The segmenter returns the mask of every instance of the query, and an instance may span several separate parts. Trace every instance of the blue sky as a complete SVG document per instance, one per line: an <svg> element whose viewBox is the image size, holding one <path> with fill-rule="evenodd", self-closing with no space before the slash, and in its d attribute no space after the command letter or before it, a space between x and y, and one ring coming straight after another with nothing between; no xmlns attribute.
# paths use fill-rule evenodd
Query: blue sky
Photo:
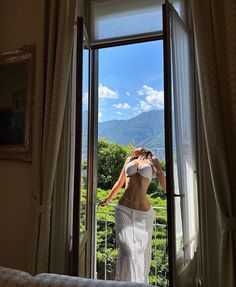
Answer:
<svg viewBox="0 0 236 287"><path fill-rule="evenodd" d="M129 119L143 112L155 109L163 109L164 102L163 93L163 45L162 41L154 41L144 43L100 49L99 52L99 121L103 122L114 119ZM86 100L87 91L85 87L84 90L84 99Z"/></svg>

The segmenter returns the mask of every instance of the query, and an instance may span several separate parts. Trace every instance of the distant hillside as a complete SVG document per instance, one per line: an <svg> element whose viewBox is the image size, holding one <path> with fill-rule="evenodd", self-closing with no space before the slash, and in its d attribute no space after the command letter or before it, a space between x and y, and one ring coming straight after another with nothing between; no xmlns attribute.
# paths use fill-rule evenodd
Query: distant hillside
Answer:
<svg viewBox="0 0 236 287"><path fill-rule="evenodd" d="M98 132L99 137L104 137L112 141L125 145L132 142L136 146L144 146L150 148L164 148L164 110L152 110L154 111L146 112L142 113L135 117L128 120L115 120L104 122L99 123Z"/></svg>
<svg viewBox="0 0 236 287"><path fill-rule="evenodd" d="M98 126L98 136L106 138L110 141L114 141L120 144L126 145L132 142L136 146L144 146L152 150L154 154L163 159L164 157L164 150L165 146L164 141L164 110L154 110L152 111L146 112L139 114L139 115L128 120L113 120L105 122L100 122ZM84 143L86 138L87 134L85 132L83 135ZM84 114L84 119L87 118L87 114ZM87 123L85 121L83 127L85 127ZM86 147L83 147L84 151L86 150Z"/></svg>
<svg viewBox="0 0 236 287"><path fill-rule="evenodd" d="M125 145L132 143L136 146L144 146L148 148L152 151L154 155L159 157L161 159L165 158L164 128L164 110L153 110L153 111L141 113L141 114L128 120L115 120L104 122L99 123L98 129L98 133L99 137L104 137L109 140Z"/></svg>

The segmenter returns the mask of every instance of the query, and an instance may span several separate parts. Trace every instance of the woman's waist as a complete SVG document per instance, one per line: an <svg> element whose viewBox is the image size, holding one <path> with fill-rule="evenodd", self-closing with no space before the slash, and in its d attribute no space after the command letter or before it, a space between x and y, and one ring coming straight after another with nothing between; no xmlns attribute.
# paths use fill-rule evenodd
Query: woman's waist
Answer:
<svg viewBox="0 0 236 287"><path fill-rule="evenodd" d="M150 204L144 208L142 207L138 208L131 206L133 205L118 203L116 206L116 212L117 210L118 209L124 211L133 212L138 213L143 215L146 214L148 215L150 213L154 214L154 210L151 204Z"/></svg>
<svg viewBox="0 0 236 287"><path fill-rule="evenodd" d="M124 194L120 197L126 199L128 201L135 203L146 203L150 201L148 199L145 193L145 195L136 195L128 193L122 193Z"/></svg>
<svg viewBox="0 0 236 287"><path fill-rule="evenodd" d="M129 195L123 194L120 199L118 203L121 205L128 207L132 209L140 210L145 211L149 210L149 209L151 205L146 195L141 197L133 197Z"/></svg>
<svg viewBox="0 0 236 287"><path fill-rule="evenodd" d="M136 173L131 176L127 176L128 182L128 183L129 188L139 188L137 189L143 188L147 189L150 183L150 181L147 177L140 175L142 174Z"/></svg>
<svg viewBox="0 0 236 287"><path fill-rule="evenodd" d="M137 202L146 202L148 200L147 195L147 188L138 188L131 186L133 187L128 186L130 187L126 188L125 189L122 196L130 200Z"/></svg>

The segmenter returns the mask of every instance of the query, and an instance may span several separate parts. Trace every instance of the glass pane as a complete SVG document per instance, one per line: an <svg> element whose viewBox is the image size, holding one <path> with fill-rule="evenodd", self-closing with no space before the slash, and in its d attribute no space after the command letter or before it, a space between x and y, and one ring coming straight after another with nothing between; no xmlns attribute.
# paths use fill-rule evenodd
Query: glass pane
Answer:
<svg viewBox="0 0 236 287"><path fill-rule="evenodd" d="M88 97L89 85L89 51L86 47L86 44L84 44L83 55L83 84L82 88L83 92L82 111L82 152L81 175L81 190L80 223L80 240L82 239L84 234L86 230L86 220L87 198L87 159L88 155L87 154L88 132L88 101L89 95Z"/></svg>
<svg viewBox="0 0 236 287"><path fill-rule="evenodd" d="M7 64L0 66L0 109L0 145L25 145L25 133L27 98L27 92L29 95L27 84L27 63L22 63L14 64L14 61L16 62L17 58L15 58L16 60L11 59L12 63Z"/></svg>
<svg viewBox="0 0 236 287"><path fill-rule="evenodd" d="M92 40L101 40L127 36L136 35L142 33L148 33L162 31L162 8L163 0L147 0L143 1L137 0L131 0L127 1L123 0L114 0L112 1L93 1L91 5L92 36Z"/></svg>

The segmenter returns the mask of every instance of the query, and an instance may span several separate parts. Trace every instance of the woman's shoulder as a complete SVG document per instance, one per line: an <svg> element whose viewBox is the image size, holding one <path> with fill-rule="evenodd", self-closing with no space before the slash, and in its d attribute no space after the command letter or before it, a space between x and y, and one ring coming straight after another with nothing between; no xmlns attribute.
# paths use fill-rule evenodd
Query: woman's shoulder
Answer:
<svg viewBox="0 0 236 287"><path fill-rule="evenodd" d="M133 156L128 156L125 161L125 165L126 164L135 159L137 158Z"/></svg>
<svg viewBox="0 0 236 287"><path fill-rule="evenodd" d="M128 156L125 161L125 163L127 163L132 160L132 156Z"/></svg>

